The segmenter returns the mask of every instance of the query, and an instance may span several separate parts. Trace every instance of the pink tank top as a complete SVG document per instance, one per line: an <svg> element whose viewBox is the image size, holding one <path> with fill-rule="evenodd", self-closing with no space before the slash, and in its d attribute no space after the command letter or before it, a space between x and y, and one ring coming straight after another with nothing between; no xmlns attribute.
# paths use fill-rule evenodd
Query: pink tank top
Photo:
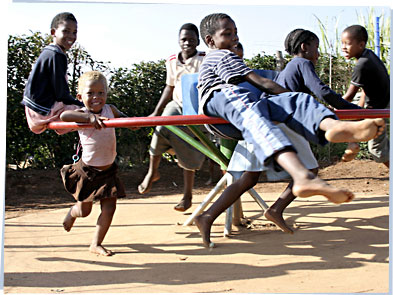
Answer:
<svg viewBox="0 0 393 295"><path fill-rule="evenodd" d="M116 150L116 141L115 128L111 128L93 129L87 128L89 129L82 129L78 130L79 135L82 147L82 161L86 164L90 166L103 166L108 165L113 163L117 155ZM109 118L114 118L114 115L109 105L104 105L103 110L102 108L101 116ZM87 113L87 109L85 107L81 109Z"/></svg>

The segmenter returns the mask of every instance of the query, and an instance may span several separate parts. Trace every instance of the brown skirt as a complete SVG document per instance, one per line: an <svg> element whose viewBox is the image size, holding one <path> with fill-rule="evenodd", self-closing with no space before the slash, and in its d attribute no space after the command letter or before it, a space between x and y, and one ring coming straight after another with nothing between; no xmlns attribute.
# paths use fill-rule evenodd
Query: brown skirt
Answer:
<svg viewBox="0 0 393 295"><path fill-rule="evenodd" d="M63 166L60 170L61 175L65 189L78 201L91 202L94 200L99 200L104 198L113 197L120 198L125 196L125 190L122 182L117 175L118 166L114 162L110 168L102 171L87 165L80 159L77 163Z"/></svg>

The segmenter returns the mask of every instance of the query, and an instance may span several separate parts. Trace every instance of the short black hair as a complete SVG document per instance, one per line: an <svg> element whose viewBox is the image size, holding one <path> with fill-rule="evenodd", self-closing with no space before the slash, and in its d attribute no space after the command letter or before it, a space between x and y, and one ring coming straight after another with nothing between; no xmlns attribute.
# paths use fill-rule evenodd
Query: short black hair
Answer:
<svg viewBox="0 0 393 295"><path fill-rule="evenodd" d="M366 44L368 40L368 35L367 31L363 26L359 25L353 25L348 27L342 32L346 32L349 33L351 37L352 37L359 42L364 41Z"/></svg>
<svg viewBox="0 0 393 295"><path fill-rule="evenodd" d="M51 23L51 29L57 29L60 23L70 20L75 22L76 24L77 22L77 21L75 17L72 13L67 12L63 12L58 14L53 18L53 19Z"/></svg>
<svg viewBox="0 0 393 295"><path fill-rule="evenodd" d="M316 34L310 31L302 29L295 29L288 34L284 42L285 50L291 55L293 55L298 54L302 43L310 44L310 42L315 40L319 40Z"/></svg>
<svg viewBox="0 0 393 295"><path fill-rule="evenodd" d="M179 35L182 30L185 30L194 31L198 39L199 39L199 31L196 25L195 25L191 23L186 23L182 25L179 31Z"/></svg>
<svg viewBox="0 0 393 295"><path fill-rule="evenodd" d="M200 24L200 27L201 37L207 46L205 38L208 35L212 35L217 31L218 27L218 21L222 19L230 19L232 20L230 16L226 14L222 13L216 13L208 15L207 16L203 18Z"/></svg>

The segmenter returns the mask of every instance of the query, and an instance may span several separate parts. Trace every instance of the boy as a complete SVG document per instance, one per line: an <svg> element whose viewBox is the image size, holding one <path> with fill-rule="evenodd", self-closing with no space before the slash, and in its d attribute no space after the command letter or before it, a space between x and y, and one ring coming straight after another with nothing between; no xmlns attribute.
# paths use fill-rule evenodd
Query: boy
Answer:
<svg viewBox="0 0 393 295"><path fill-rule="evenodd" d="M71 96L67 81L67 58L65 52L70 49L75 42L77 37L77 21L73 14L65 12L57 15L53 18L50 31L53 38L53 42L44 48L37 60L28 78L24 93L23 99L21 103L25 106L25 112L29 128L34 133L39 134L46 130L46 126L49 122L59 120L59 116L61 112L68 109L72 110L84 105L82 103ZM65 130L55 132L62 134L69 131Z"/></svg>
<svg viewBox="0 0 393 295"><path fill-rule="evenodd" d="M311 96L306 94L289 92L284 88L272 81L258 75L246 66L240 58L229 50L238 43L237 29L233 20L226 14L219 13L206 16L201 22L200 29L202 38L211 50L205 58L200 69L198 87L200 102L200 113L223 118L230 122L242 135L247 142L253 143L257 159L266 166L274 168L280 167L287 171L293 180L292 192L297 197L309 197L313 195L322 195L334 203L350 202L354 197L353 193L345 189L338 189L330 186L303 166L298 157L291 143L279 128L273 122L282 122L309 140L321 144L325 144L329 141L334 142L360 141L366 138L371 139L382 133L386 123L381 119L367 120L356 122L346 122L337 120L335 114L318 102ZM211 247L210 236L211 225L216 218L238 198L233 195L229 194L224 197L220 197L207 211L197 217L195 221L200 231L205 246ZM265 99L260 99L247 90L236 85L244 80L270 94L281 94L269 96Z"/></svg>
<svg viewBox="0 0 393 295"><path fill-rule="evenodd" d="M183 212L190 208L192 204L192 190L194 182L195 170L200 169L205 159L204 155L163 126L157 126L152 138L149 152L150 158L149 169L138 189L140 194L145 194L151 189L153 182L157 181L160 177L158 170L161 158L163 153L173 148L178 160L178 165L183 168L184 190L184 194L182 200L173 209ZM199 45L199 33L198 29L194 24L186 23L179 29L179 44L182 51L176 55L171 55L166 62L167 75L166 84L160 99L154 111L150 116L165 116L182 115L181 75L186 74L198 72L200 66L206 53L197 51L196 47ZM184 131L190 133L186 127Z"/></svg>
<svg viewBox="0 0 393 295"><path fill-rule="evenodd" d="M78 91L77 98L84 103L85 107L77 110L66 110L60 116L61 120L69 122L90 123L94 125L95 129L78 129L82 151L81 159L73 165L64 165L60 172L66 190L71 193L77 202L70 209L63 222L64 229L69 233L77 217L87 217L91 212L94 200L100 200L101 213L97 221L95 234L90 247L90 252L104 256L111 256L113 252L103 247L102 243L111 224L116 207L117 198L125 196L124 185L117 176L116 151L116 137L114 128L105 128L103 121L109 118L123 117L125 115L112 105L106 104L108 88L106 79L100 72L92 71L83 74L78 81Z"/></svg>
<svg viewBox="0 0 393 295"><path fill-rule="evenodd" d="M390 97L390 82L388 73L386 68L380 59L371 50L366 48L368 37L367 31L363 26L357 25L353 25L346 28L343 32L341 38L342 46L342 50L346 59L356 58L356 63L352 75L350 86L343 98L351 102L359 89L362 88L362 96L359 105L364 106L370 109L383 109L388 108ZM373 158L376 162L383 163L389 168L389 141L386 130L380 136L368 142L368 148Z"/></svg>

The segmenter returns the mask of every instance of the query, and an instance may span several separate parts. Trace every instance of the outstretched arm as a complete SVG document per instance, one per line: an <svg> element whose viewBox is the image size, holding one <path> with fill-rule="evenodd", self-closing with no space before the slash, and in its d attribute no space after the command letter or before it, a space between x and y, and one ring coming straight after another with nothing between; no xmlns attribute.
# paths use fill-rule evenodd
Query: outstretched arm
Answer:
<svg viewBox="0 0 393 295"><path fill-rule="evenodd" d="M265 92L269 94L277 94L286 92L290 91L285 88L284 88L278 84L271 80L263 77L259 75L254 72L251 72L245 76L245 80Z"/></svg>
<svg viewBox="0 0 393 295"><path fill-rule="evenodd" d="M365 107L366 98L366 94L365 94L364 90L362 90L360 99L358 103L359 106L363 108Z"/></svg>
<svg viewBox="0 0 393 295"><path fill-rule="evenodd" d="M336 109L359 109L360 107L354 104L353 104L346 100L340 95L335 92L322 82L316 73L314 65L310 61L306 61L299 67L301 76L302 75L305 86L313 93L319 98L325 101L331 106Z"/></svg>
<svg viewBox="0 0 393 295"><path fill-rule="evenodd" d="M351 83L347 91L343 97L346 100L350 102L351 102L358 91L360 87L356 86L352 84Z"/></svg>
<svg viewBox="0 0 393 295"><path fill-rule="evenodd" d="M108 118L99 116L99 115L91 113L86 113L82 111L75 111L69 110L62 113L61 112L60 119L63 121L67 122L88 123L93 124L94 128L98 129L105 128L105 126L103 122L104 120L108 120Z"/></svg>
<svg viewBox="0 0 393 295"><path fill-rule="evenodd" d="M151 116L160 116L168 102L172 99L173 92L174 90L174 86L166 85L163 91L159 101L155 108L155 109L152 114L148 115Z"/></svg>

